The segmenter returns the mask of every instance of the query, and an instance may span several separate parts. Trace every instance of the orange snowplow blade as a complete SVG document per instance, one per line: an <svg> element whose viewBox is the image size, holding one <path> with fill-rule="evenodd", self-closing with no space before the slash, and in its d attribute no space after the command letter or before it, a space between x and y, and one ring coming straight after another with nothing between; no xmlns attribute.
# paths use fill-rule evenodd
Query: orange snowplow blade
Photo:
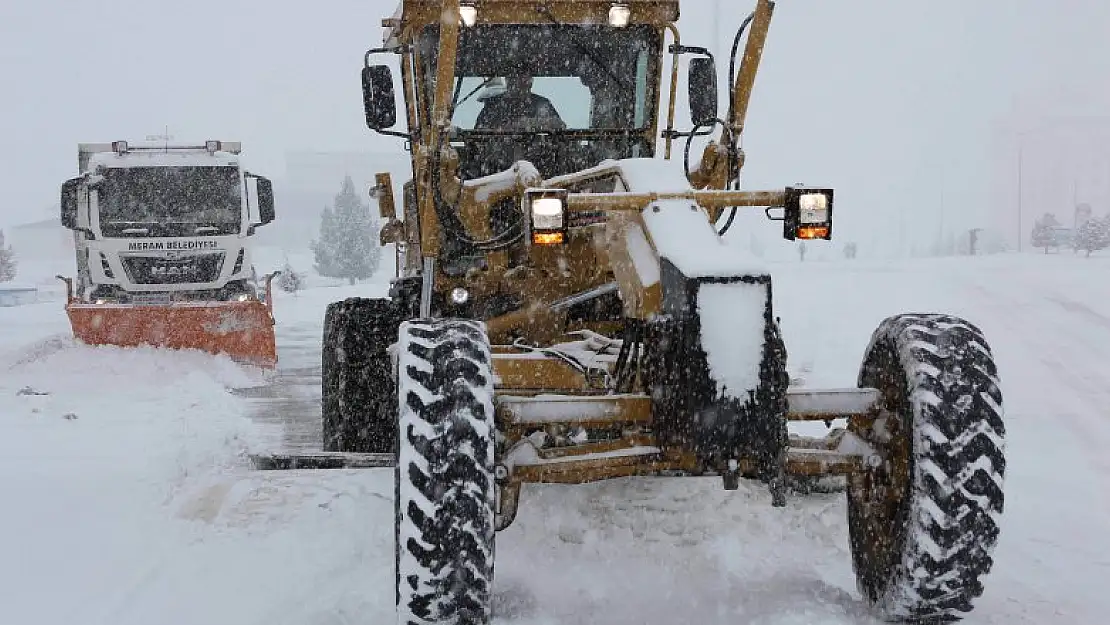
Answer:
<svg viewBox="0 0 1110 625"><path fill-rule="evenodd" d="M76 339L88 345L110 345L124 347L150 346L177 349L196 349L215 354L225 354L239 362L270 368L275 367L277 362L273 317L267 305L259 301L219 302L175 303L150 305L134 304L99 304L71 302L65 306Z"/></svg>

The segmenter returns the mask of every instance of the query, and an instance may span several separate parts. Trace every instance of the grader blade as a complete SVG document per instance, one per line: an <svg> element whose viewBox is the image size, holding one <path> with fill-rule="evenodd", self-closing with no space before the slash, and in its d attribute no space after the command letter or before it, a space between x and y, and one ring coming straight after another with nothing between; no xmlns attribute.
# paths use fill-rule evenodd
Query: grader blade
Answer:
<svg viewBox="0 0 1110 625"><path fill-rule="evenodd" d="M526 482L582 483L608 477L664 475L691 471L690 457L662 454L649 435L639 434L613 441L541 450L529 446L517 447L504 462L513 466L516 480ZM606 427L620 424L633 427L651 428L652 422L651 399L645 395L498 396L496 410L505 422L516 428L533 428L556 424L577 427ZM846 475L875 461L874 454L853 435L841 430L830 436L819 438L792 436L784 459L787 475L806 477ZM787 418L793 422L875 416L880 396L876 389L824 389L790 388L787 393L789 408ZM394 454L319 451L313 449L251 455L251 461L256 470L339 469L384 468L394 467Z"/></svg>
<svg viewBox="0 0 1110 625"><path fill-rule="evenodd" d="M251 456L252 465L258 470L340 469L390 468L395 465L394 456L390 454L327 452L292 453L258 454Z"/></svg>

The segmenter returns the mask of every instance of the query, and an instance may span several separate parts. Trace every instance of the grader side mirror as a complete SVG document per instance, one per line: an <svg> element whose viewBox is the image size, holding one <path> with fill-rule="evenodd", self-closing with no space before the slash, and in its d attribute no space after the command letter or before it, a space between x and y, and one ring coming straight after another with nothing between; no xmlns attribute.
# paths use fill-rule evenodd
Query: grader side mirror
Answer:
<svg viewBox="0 0 1110 625"><path fill-rule="evenodd" d="M367 126L372 130L378 131L392 127L396 122L396 106L392 73L387 65L365 66L362 71L362 81L365 115Z"/></svg>
<svg viewBox="0 0 1110 625"><path fill-rule="evenodd" d="M702 126L711 125L717 119L718 105L717 78L715 64L712 58L701 57L691 59L689 67L689 76L688 83L691 120L695 126Z"/></svg>

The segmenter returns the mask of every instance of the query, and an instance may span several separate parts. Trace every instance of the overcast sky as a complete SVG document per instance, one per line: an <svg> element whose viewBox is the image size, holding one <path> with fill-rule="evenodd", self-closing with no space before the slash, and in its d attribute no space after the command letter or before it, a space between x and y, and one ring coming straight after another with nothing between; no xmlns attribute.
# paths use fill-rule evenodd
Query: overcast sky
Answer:
<svg viewBox="0 0 1110 625"><path fill-rule="evenodd" d="M1022 197L1027 220L1048 210L1067 215L1074 194L1100 212L1110 209L1110 124L1097 116L1110 117L1110 3L1100 0L779 0L749 119L746 187L771 187L800 181L837 187L838 234L858 238L922 237L921 232L988 225L1016 233L1017 132L1026 131ZM55 203L61 181L76 174L76 143L160 134L166 126L177 139L240 139L253 169L279 180L284 173L284 152L291 150L375 150L384 144L363 127L358 74L364 49L380 44L380 20L397 6L392 0L325 0L315 3L289 2L114 0L0 2L0 176L0 225L37 220ZM680 25L685 43L714 44L713 0L686 0ZM722 0L722 48L749 8L748 3Z"/></svg>

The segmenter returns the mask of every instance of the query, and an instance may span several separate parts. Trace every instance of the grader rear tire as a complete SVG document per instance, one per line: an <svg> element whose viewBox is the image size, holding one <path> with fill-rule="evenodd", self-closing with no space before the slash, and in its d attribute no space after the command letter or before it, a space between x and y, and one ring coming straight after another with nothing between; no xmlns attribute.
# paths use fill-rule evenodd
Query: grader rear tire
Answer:
<svg viewBox="0 0 1110 625"><path fill-rule="evenodd" d="M941 315L901 315L886 319L873 334L859 377L859 386L880 389L888 417L869 428L854 432L872 444L886 460L882 467L852 478L848 494L849 529L853 560L860 592L880 617L891 621L938 622L958 620L984 591L980 578L990 572L1003 507L1004 435L1002 397L992 352L979 329L962 319Z"/></svg>
<svg viewBox="0 0 1110 625"><path fill-rule="evenodd" d="M494 556L496 483L494 479L495 443L492 358L484 324L476 321L454 320L425 320L407 322L401 326L398 362L400 407L397 467L395 473L396 597L399 623L419 625L439 624L484 625L490 622Z"/></svg>
<svg viewBox="0 0 1110 625"><path fill-rule="evenodd" d="M322 357L322 442L324 451L371 453L393 453L395 446L397 410L396 389L388 347L397 341L400 316L396 306L390 300L380 299L349 298L329 305L325 317Z"/></svg>

